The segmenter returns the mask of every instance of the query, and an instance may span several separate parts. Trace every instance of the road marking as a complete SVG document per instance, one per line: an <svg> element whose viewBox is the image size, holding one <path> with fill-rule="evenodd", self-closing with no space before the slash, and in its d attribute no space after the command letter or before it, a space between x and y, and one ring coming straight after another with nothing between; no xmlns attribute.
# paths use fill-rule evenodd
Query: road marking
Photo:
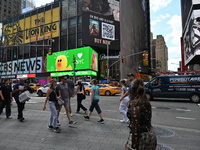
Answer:
<svg viewBox="0 0 200 150"><path fill-rule="evenodd" d="M179 119L192 120L197 120L195 118L191 118L181 117L177 117L175 118Z"/></svg>
<svg viewBox="0 0 200 150"><path fill-rule="evenodd" d="M184 109L177 109L175 110L182 111L190 111L192 110Z"/></svg>
<svg viewBox="0 0 200 150"><path fill-rule="evenodd" d="M200 104L197 105L200 106Z"/></svg>
<svg viewBox="0 0 200 150"><path fill-rule="evenodd" d="M154 109L157 107L152 107Z"/></svg>

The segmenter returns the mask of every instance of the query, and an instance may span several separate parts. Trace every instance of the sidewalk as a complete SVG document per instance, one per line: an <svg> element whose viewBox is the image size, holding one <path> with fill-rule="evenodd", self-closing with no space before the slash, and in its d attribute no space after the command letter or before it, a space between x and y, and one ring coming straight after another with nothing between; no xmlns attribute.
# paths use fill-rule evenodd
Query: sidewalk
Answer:
<svg viewBox="0 0 200 150"><path fill-rule="evenodd" d="M49 110L46 111L30 109L32 107L36 107L36 104L27 103L24 112L25 122L20 122L16 119L17 113L16 103L13 103L12 110L13 119L6 119L4 112L0 117L0 150L123 150L128 136L128 131L127 124L119 123L119 120L116 119L104 118L106 124L100 124L97 122L99 119L95 111L91 117L90 121L85 121L82 114L75 114L72 119L77 121L77 126L74 128L68 127L68 123L66 115L62 112L60 115L61 129L61 133L56 133L48 129L47 127L49 116Z"/></svg>

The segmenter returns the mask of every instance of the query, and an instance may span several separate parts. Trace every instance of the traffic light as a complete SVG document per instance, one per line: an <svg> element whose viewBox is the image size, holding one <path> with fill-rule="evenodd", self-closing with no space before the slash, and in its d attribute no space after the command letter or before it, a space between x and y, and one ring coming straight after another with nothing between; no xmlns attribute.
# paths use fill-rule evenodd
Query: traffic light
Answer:
<svg viewBox="0 0 200 150"><path fill-rule="evenodd" d="M76 57L73 55L72 63L76 63Z"/></svg>
<svg viewBox="0 0 200 150"><path fill-rule="evenodd" d="M148 66L148 52L146 50L142 55L143 62L143 66Z"/></svg>
<svg viewBox="0 0 200 150"><path fill-rule="evenodd" d="M125 56L121 57L121 62L124 63L125 63L125 57L123 57Z"/></svg>
<svg viewBox="0 0 200 150"><path fill-rule="evenodd" d="M48 51L48 55L52 55L52 48L49 48Z"/></svg>

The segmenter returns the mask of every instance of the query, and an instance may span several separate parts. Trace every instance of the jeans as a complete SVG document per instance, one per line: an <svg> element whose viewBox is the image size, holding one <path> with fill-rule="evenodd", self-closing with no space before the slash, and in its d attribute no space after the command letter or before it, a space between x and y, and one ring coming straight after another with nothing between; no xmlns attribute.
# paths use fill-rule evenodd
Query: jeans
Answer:
<svg viewBox="0 0 200 150"><path fill-rule="evenodd" d="M94 107L95 108L98 114L101 114L102 111L101 110L99 104L98 105L99 100L93 100L90 106L90 107L89 111L92 112L93 112Z"/></svg>
<svg viewBox="0 0 200 150"><path fill-rule="evenodd" d="M128 120L127 113L128 108L127 107L127 103L129 100L128 96L127 98L126 96L125 98L121 100L119 108L120 114L121 112L123 116L123 120L126 121Z"/></svg>
<svg viewBox="0 0 200 150"><path fill-rule="evenodd" d="M5 99L7 100L2 100L0 104L0 115L2 112L4 107L6 106L6 117L12 116L11 115L11 103L10 99Z"/></svg>
<svg viewBox="0 0 200 150"><path fill-rule="evenodd" d="M77 97L77 112L81 111L80 110L80 108L84 111L86 111L88 109L86 108L82 105L82 99L80 94L78 92Z"/></svg>
<svg viewBox="0 0 200 150"><path fill-rule="evenodd" d="M50 113L49 126L53 126L53 128L54 128L58 127L57 116L58 118L57 114L56 103L52 101L47 102L49 103Z"/></svg>

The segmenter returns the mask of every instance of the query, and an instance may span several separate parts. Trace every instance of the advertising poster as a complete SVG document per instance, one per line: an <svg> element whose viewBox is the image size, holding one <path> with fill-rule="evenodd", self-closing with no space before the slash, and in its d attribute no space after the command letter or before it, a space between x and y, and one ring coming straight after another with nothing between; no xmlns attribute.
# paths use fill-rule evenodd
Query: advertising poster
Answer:
<svg viewBox="0 0 200 150"><path fill-rule="evenodd" d="M82 47L84 48L80 48L69 50L52 53L52 55L47 55L47 72L68 71L77 70L84 70L88 69L91 70L98 71L98 55L92 48L88 47ZM74 66L74 62L75 60L75 64Z"/></svg>
<svg viewBox="0 0 200 150"><path fill-rule="evenodd" d="M196 63L200 63L196 56L200 56L200 10L194 10L192 14L186 29L184 36L184 41L185 59L185 63L187 64Z"/></svg>
<svg viewBox="0 0 200 150"><path fill-rule="evenodd" d="M88 0L83 0L82 10L83 12L83 17L82 21L83 25L82 25L85 30L83 30L83 44L86 45L96 46L104 48L108 45L109 45L109 49L119 50L120 48L120 35L119 10L119 0L103 0L105 1L99 0L92 0L94 1Z"/></svg>

